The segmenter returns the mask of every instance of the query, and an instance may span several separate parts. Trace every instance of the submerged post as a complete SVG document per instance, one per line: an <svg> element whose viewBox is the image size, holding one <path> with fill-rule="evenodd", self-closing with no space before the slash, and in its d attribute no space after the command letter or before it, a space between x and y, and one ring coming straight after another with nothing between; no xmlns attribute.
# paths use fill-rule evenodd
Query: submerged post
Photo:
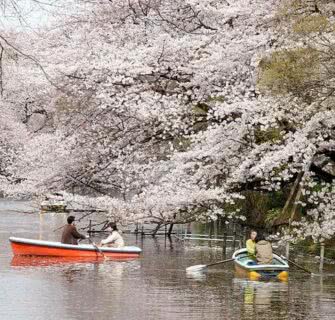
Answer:
<svg viewBox="0 0 335 320"><path fill-rule="evenodd" d="M243 230L242 242L243 242L242 246L245 247L247 239L247 229L244 225Z"/></svg>
<svg viewBox="0 0 335 320"><path fill-rule="evenodd" d="M234 243L232 243L233 247L233 251L235 251L236 234L236 224L234 221L233 226L233 238L232 242Z"/></svg>
<svg viewBox="0 0 335 320"><path fill-rule="evenodd" d="M222 225L221 223L222 227L222 250L225 257L226 254L226 231L225 222L222 218Z"/></svg>
<svg viewBox="0 0 335 320"><path fill-rule="evenodd" d="M323 271L324 259L325 247L325 243L323 241L319 244L321 245L320 252L320 261L319 270L321 274Z"/></svg>
<svg viewBox="0 0 335 320"><path fill-rule="evenodd" d="M285 250L285 255L287 259L289 259L290 245L290 244L287 240Z"/></svg>
<svg viewBox="0 0 335 320"><path fill-rule="evenodd" d="M209 227L209 237L211 238L213 235L214 224L213 220L210 220Z"/></svg>
<svg viewBox="0 0 335 320"><path fill-rule="evenodd" d="M174 224L172 223L171 223L168 230L167 236L170 237L172 233Z"/></svg>

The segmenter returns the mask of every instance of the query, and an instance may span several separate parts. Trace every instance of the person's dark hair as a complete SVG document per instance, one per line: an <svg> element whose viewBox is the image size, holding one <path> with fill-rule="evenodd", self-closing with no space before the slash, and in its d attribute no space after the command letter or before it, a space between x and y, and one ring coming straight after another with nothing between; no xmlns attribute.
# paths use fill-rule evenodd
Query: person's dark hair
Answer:
<svg viewBox="0 0 335 320"><path fill-rule="evenodd" d="M256 243L262 240L266 240L264 234L262 233L258 233L256 239Z"/></svg>
<svg viewBox="0 0 335 320"><path fill-rule="evenodd" d="M108 224L110 225L109 226L112 230L113 231L117 231L118 230L117 227L116 223L112 222Z"/></svg>
<svg viewBox="0 0 335 320"><path fill-rule="evenodd" d="M68 224L71 224L75 219L75 217L73 216L69 216L67 219Z"/></svg>

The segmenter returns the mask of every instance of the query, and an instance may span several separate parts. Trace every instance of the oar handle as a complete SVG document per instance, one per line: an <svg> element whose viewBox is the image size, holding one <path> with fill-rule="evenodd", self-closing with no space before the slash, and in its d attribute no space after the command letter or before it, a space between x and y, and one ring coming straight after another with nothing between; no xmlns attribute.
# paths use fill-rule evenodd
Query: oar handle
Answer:
<svg viewBox="0 0 335 320"><path fill-rule="evenodd" d="M236 260L233 258L230 259L224 260L209 264L205 265L208 267L209 266L217 265L218 264L222 264L228 262Z"/></svg>

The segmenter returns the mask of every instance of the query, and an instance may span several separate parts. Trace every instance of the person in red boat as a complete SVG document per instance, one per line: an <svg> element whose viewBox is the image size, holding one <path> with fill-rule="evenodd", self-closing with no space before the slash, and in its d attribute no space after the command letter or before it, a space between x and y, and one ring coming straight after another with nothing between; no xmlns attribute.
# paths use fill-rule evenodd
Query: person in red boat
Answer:
<svg viewBox="0 0 335 320"><path fill-rule="evenodd" d="M100 246L116 247L119 248L124 246L125 244L123 239L119 232L115 223L110 223L109 226L111 229L111 234L105 239L101 241Z"/></svg>
<svg viewBox="0 0 335 320"><path fill-rule="evenodd" d="M86 239L90 237L81 234L77 231L76 227L73 222L74 222L75 218L74 216L69 216L67 219L68 224L65 226L64 227L61 239L61 243L74 245L78 245L78 239Z"/></svg>

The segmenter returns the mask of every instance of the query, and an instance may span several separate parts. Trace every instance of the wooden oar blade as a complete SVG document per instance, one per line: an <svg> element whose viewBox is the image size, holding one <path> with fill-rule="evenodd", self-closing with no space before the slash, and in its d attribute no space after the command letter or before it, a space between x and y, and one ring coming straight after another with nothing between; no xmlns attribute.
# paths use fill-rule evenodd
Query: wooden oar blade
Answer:
<svg viewBox="0 0 335 320"><path fill-rule="evenodd" d="M199 272L203 271L207 269L207 265L193 265L195 266L191 266L187 268L186 267L186 272L190 273L195 272Z"/></svg>

